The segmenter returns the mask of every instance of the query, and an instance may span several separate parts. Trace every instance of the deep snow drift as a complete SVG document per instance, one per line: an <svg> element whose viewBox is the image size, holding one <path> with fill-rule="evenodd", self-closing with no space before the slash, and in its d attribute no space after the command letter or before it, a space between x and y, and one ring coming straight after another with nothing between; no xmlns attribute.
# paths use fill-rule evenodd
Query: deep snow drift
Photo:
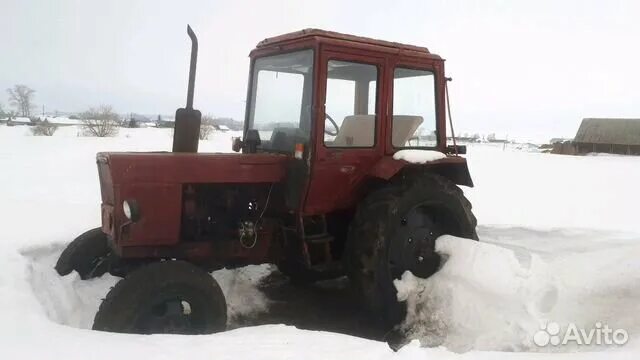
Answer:
<svg viewBox="0 0 640 360"><path fill-rule="evenodd" d="M60 324L85 329L91 329L94 317L102 299L108 290L121 279L107 274L98 279L82 280L76 272L64 277L59 277L53 268L63 247L56 247L22 252L32 263L29 276L33 290L47 312L47 316L53 321ZM237 317L246 317L268 310L268 301L262 293L256 287L260 280L273 271L272 265L259 265L230 270L224 269L217 271L212 274L218 282L226 297L229 321L233 322Z"/></svg>
<svg viewBox="0 0 640 360"><path fill-rule="evenodd" d="M280 325L249 327L207 336L139 336L102 333L88 330L101 298L118 279L108 275L89 281L80 281L75 273L60 279L51 267L65 243L81 232L99 224L99 187L95 163L95 151L166 150L172 145L170 129L122 129L117 138L103 139L77 137L77 127L63 127L52 137L30 137L27 127L0 127L0 267L0 358L174 358L301 358L322 359L385 358L444 358L463 357L493 359L520 357L637 358L640 353L640 301L640 232L635 207L640 201L640 158L612 156L576 157L510 151L484 144L469 145L469 164L476 187L463 189L472 202L479 221L480 244L448 236L438 240L438 250L448 258L440 272L429 279L417 279L408 274L398 284L400 295L409 300L410 312L404 331L418 340L394 353L383 343L333 333L306 331ZM268 311L271 303L256 285L273 269L267 265L214 272L229 302L230 321ZM549 320L564 326L570 323L589 329L598 321L629 332L629 342L623 346L559 346L537 347L532 341L541 321ZM201 151L229 151L232 133L217 133L200 145Z"/></svg>
<svg viewBox="0 0 640 360"><path fill-rule="evenodd" d="M484 243L469 243L466 239L444 236L438 240L436 250L448 259L441 270L428 280L421 280L407 271L401 280L396 280L399 299L408 300L409 315L406 325L409 338L421 338L427 346L443 345L458 351L467 351L472 349L533 350L532 336L539 328L539 319L548 315L551 309L556 305L558 288L550 271L536 254L527 259L519 260L511 250Z"/></svg>
<svg viewBox="0 0 640 360"><path fill-rule="evenodd" d="M408 299L409 313L405 330L411 338L418 338L426 345L442 345L459 352L473 350L538 351L602 351L601 347L576 346L572 343L558 347L539 347L533 341L533 334L540 330L540 324L550 321L560 324L564 332L570 322L583 329L591 329L598 322L626 330L630 337L628 347L637 346L640 322L636 314L640 313L640 265L637 260L640 255L640 236L596 231L560 230L537 231L518 228L480 227L480 238L497 242L469 243L459 238L444 236L438 240L436 250L448 259L441 270L427 280L416 278L406 272L401 281L396 281L400 298ZM542 239L562 244L553 247L542 243Z"/></svg>

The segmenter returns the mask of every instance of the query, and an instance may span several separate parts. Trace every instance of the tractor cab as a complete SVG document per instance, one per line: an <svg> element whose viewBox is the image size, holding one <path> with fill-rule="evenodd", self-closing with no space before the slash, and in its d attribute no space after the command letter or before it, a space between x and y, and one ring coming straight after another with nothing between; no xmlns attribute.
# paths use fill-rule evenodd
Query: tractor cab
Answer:
<svg viewBox="0 0 640 360"><path fill-rule="evenodd" d="M249 135L249 141L259 141L256 151L294 154L296 146L316 152L323 158L346 149L372 149L387 154L403 148L445 149L446 141L444 134L444 61L424 48L312 29L301 31L263 40L251 54L251 66L245 122L245 138Z"/></svg>
<svg viewBox="0 0 640 360"><path fill-rule="evenodd" d="M291 185L289 198L297 202L290 207L300 206L305 215L320 214L352 207L362 195L362 184L373 172L389 179L402 167L399 163L393 163L391 156L401 149L421 149L452 153L458 149L447 147L446 141L444 60L423 47L407 45L313 29L308 29L263 40L251 53L251 65L245 121L244 141L235 147L247 152L288 154L304 161L290 167L289 171L296 180ZM455 174L463 184L471 184L462 158L452 157L444 162L457 163Z"/></svg>

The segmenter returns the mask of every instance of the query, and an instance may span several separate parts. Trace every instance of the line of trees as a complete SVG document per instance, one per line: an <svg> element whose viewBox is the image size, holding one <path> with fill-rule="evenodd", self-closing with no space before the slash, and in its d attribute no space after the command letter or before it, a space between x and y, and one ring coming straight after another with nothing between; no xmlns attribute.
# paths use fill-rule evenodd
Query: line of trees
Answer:
<svg viewBox="0 0 640 360"><path fill-rule="evenodd" d="M83 136L100 137L111 137L117 135L121 122L120 116L116 113L110 105L100 105L99 107L91 108L78 115L81 122L81 131ZM59 127L51 123L45 118L44 120L38 120L34 122L34 126L31 127L31 131L34 136L52 136Z"/></svg>
<svg viewBox="0 0 640 360"><path fill-rule="evenodd" d="M46 120L36 119L31 117L32 111L36 107L34 103L35 90L23 84L17 84L12 87L7 89L9 104L16 110L5 111L1 103L0 106L0 118L9 118L9 120L18 116L29 118L35 127L31 129L34 135L45 136L51 136L56 131L57 127ZM82 112L78 117L82 123L82 131L84 136L108 137L117 135L120 126L122 125L120 116L114 111L112 105L99 105L101 106L89 108L87 111ZM200 134L200 139L205 141L213 131L216 121L230 121L229 127L235 128L235 121L232 119L215 119L211 116L203 116Z"/></svg>

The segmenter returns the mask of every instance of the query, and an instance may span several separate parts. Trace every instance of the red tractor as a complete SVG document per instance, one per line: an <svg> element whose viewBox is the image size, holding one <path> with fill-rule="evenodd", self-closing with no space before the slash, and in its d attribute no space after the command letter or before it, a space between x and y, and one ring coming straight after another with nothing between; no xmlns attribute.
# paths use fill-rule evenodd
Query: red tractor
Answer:
<svg viewBox="0 0 640 360"><path fill-rule="evenodd" d="M176 112L173 152L123 153L97 153L97 161L101 190L102 226L80 235L63 251L55 267L60 276L75 271L85 280L108 272L124 278L105 296L92 326L98 330L133 333L208 333L224 330L227 320L226 302L221 289L208 271L272 262L294 282L307 282L347 275L365 307L389 327L401 322L407 306L397 301L393 280L408 271L425 278L437 271L441 259L434 250L435 240L444 233L476 240L476 220L459 185L473 186L465 158L458 156L465 147L446 145L446 82L443 59L420 47L312 29L265 39L250 54L251 63L243 138L234 140L232 149L242 154L197 153L201 113L192 107L198 41L189 27L192 48L187 107ZM447 156L418 165L393 156L399 151L409 149L419 154L437 151Z"/></svg>

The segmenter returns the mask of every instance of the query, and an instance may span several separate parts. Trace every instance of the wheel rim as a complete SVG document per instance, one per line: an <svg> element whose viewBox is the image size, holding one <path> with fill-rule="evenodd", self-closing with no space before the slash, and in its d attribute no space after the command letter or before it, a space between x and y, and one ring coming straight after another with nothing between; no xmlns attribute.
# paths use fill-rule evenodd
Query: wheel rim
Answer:
<svg viewBox="0 0 640 360"><path fill-rule="evenodd" d="M405 271L410 271L416 276L423 278L427 278L437 271L440 264L440 257L435 251L435 243L437 238L445 233L437 221L434 215L434 209L423 204L413 207L404 213L404 215L399 217L399 223L389 245L388 268L392 279L400 278Z"/></svg>
<svg viewBox="0 0 640 360"><path fill-rule="evenodd" d="M137 333L149 334L154 333L185 334L192 334L201 332L203 328L202 317L198 315L201 310L197 304L184 296L175 295L156 299L148 303L138 317L135 323L135 329Z"/></svg>

